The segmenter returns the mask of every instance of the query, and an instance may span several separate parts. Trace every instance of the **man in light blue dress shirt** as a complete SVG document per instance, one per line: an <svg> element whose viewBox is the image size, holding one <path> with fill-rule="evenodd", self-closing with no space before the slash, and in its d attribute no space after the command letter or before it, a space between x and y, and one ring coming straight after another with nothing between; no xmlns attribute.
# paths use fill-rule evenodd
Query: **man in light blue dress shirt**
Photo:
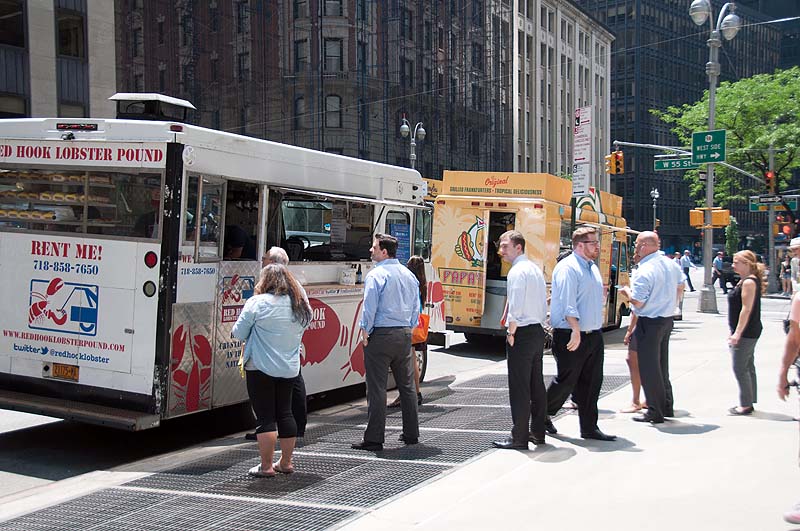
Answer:
<svg viewBox="0 0 800 531"><path fill-rule="evenodd" d="M599 233L595 228L586 226L576 229L572 236L573 253L559 262L553 272L551 290L551 325L553 329L553 352L557 365L557 374L547 390L547 405L548 415L555 415L571 393L578 406L581 438L613 442L617 437L602 432L598 427L598 401L603 379L604 345L602 332L603 310L606 295L601 275L596 262L600 253ZM557 433L548 416L545 426L550 433Z"/></svg>
<svg viewBox="0 0 800 531"><path fill-rule="evenodd" d="M502 320L507 327L507 341L506 346L508 370L509 397L513 426L510 438L492 443L495 447L506 449L528 449L528 440L538 445L545 443L545 425L546 392L542 373L543 367L544 331L542 325L546 318L546 286L542 270L525 256L525 239L519 231L511 230L502 234L499 239L498 254L512 266L507 275L507 306Z"/></svg>
<svg viewBox="0 0 800 531"><path fill-rule="evenodd" d="M634 333L638 348L638 357L641 380L647 398L648 412L632 419L639 422L663 423L665 418L674 416L672 387L669 377L669 339L673 326L673 317L679 293L683 288L683 273L677 265L659 251L660 243L658 236L655 232L646 231L639 234L636 240L636 251L641 258L631 288L626 287L621 290L631 299L632 311L638 316Z"/></svg>
<svg viewBox="0 0 800 531"><path fill-rule="evenodd" d="M385 434L386 412L386 391L389 367L391 369L398 387L401 402L403 429L400 441L408 445L418 443L419 431L418 422L417 397L413 376L413 356L411 350L411 331L417 324L420 309L419 282L413 273L396 259L397 239L391 235L376 234L371 249L371 256L376 265L367 275L364 282L364 294L360 329L360 336L364 347L368 406L368 422L362 442L351 445L355 450L382 451Z"/></svg>

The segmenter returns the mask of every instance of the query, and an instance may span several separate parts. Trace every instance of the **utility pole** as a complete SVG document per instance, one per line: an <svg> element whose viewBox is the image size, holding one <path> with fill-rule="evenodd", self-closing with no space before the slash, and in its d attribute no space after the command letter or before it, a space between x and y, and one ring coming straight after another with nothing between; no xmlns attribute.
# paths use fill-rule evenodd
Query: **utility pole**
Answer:
<svg viewBox="0 0 800 531"><path fill-rule="evenodd" d="M768 279L767 293L777 293L781 287L778 280L779 270L777 266L775 250L775 239L773 230L775 222L775 209L771 202L768 207L768 259L770 271ZM773 144L770 144L768 155L769 172L773 172L773 179L777 179L774 175L775 155Z"/></svg>

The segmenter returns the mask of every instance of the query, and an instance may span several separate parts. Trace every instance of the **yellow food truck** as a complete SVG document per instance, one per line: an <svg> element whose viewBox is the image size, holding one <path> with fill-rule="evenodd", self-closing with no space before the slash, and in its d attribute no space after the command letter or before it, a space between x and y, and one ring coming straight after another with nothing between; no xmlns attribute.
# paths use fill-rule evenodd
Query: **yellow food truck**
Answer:
<svg viewBox="0 0 800 531"><path fill-rule="evenodd" d="M506 230L519 230L526 238L526 255L542 269L549 287L559 253L571 248L571 182L549 174L445 171L434 205L432 263L443 288L445 322L449 330L464 333L469 341L484 335L500 335L505 332L500 323L506 300L506 276L510 266L497 255L498 239ZM591 225L600 229L601 251L598 264L608 293L603 322L607 328L619 327L622 316L629 313L629 301L615 286L628 284L630 270L628 236L631 232L621 216L622 197L590 188L589 194L577 200L576 225Z"/></svg>

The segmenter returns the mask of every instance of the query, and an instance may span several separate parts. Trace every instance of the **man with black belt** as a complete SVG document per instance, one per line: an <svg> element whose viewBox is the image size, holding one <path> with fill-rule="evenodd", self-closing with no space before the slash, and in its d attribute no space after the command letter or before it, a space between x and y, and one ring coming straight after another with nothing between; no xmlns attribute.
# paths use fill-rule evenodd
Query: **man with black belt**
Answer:
<svg viewBox="0 0 800 531"><path fill-rule="evenodd" d="M596 262L600 252L599 232L593 227L581 227L574 231L572 237L573 254L558 263L553 272L551 290L551 325L553 329L553 352L557 366L557 374L547 390L547 410L546 429L550 434L558 433L548 415L556 415L571 392L578 407L581 438L612 442L616 437L602 432L598 427L598 401L603 379L604 345L601 328L603 323L603 307L605 295L602 279Z"/></svg>
<svg viewBox="0 0 800 531"><path fill-rule="evenodd" d="M638 358L642 386L647 397L648 411L632 419L638 422L663 423L665 418L674 416L672 387L669 377L669 339L673 326L673 317L679 293L683 287L682 271L670 260L659 252L660 242L658 236L655 232L646 231L639 234L636 240L636 252L641 258L631 288L626 287L621 290L631 299L632 310L638 317L634 333L638 348Z"/></svg>
<svg viewBox="0 0 800 531"><path fill-rule="evenodd" d="M350 446L354 449L370 451L382 451L385 434L386 410L386 391L389 367L391 369L398 387L401 401L403 431L399 440L407 445L417 444L419 435L417 397L414 384L411 345L412 328L416 326L419 315L419 282L413 273L396 259L398 240L390 235L376 234L371 249L371 256L376 265L367 275L364 284L364 293L360 335L364 347L368 408L368 421L363 440Z"/></svg>
<svg viewBox="0 0 800 531"><path fill-rule="evenodd" d="M505 440L492 443L496 447L506 449L528 449L528 440L538 445L545 443L545 430L544 426L546 395L542 372L544 341L544 332L542 325L546 318L546 286L541 269L525 256L525 240L520 232L512 230L500 235L498 252L504 261L513 264L507 275L507 305L504 318L507 328L507 354L509 393L513 426L511 437Z"/></svg>

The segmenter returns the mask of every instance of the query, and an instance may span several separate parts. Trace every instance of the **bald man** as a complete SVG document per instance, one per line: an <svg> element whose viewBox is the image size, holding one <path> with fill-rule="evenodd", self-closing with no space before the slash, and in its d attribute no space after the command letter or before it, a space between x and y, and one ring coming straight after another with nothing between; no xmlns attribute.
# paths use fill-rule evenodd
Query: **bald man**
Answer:
<svg viewBox="0 0 800 531"><path fill-rule="evenodd" d="M683 274L679 266L669 257L664 256L660 251L660 240L655 232L647 231L639 234L636 240L636 252L640 257L638 269L630 288L626 287L622 290L631 299L632 311L638 316L634 334L638 349L638 357L641 380L647 400L648 412L633 418L636 422L664 423L664 418L674 416L672 387L669 377L669 337L673 327L673 318L679 295L683 288Z"/></svg>

